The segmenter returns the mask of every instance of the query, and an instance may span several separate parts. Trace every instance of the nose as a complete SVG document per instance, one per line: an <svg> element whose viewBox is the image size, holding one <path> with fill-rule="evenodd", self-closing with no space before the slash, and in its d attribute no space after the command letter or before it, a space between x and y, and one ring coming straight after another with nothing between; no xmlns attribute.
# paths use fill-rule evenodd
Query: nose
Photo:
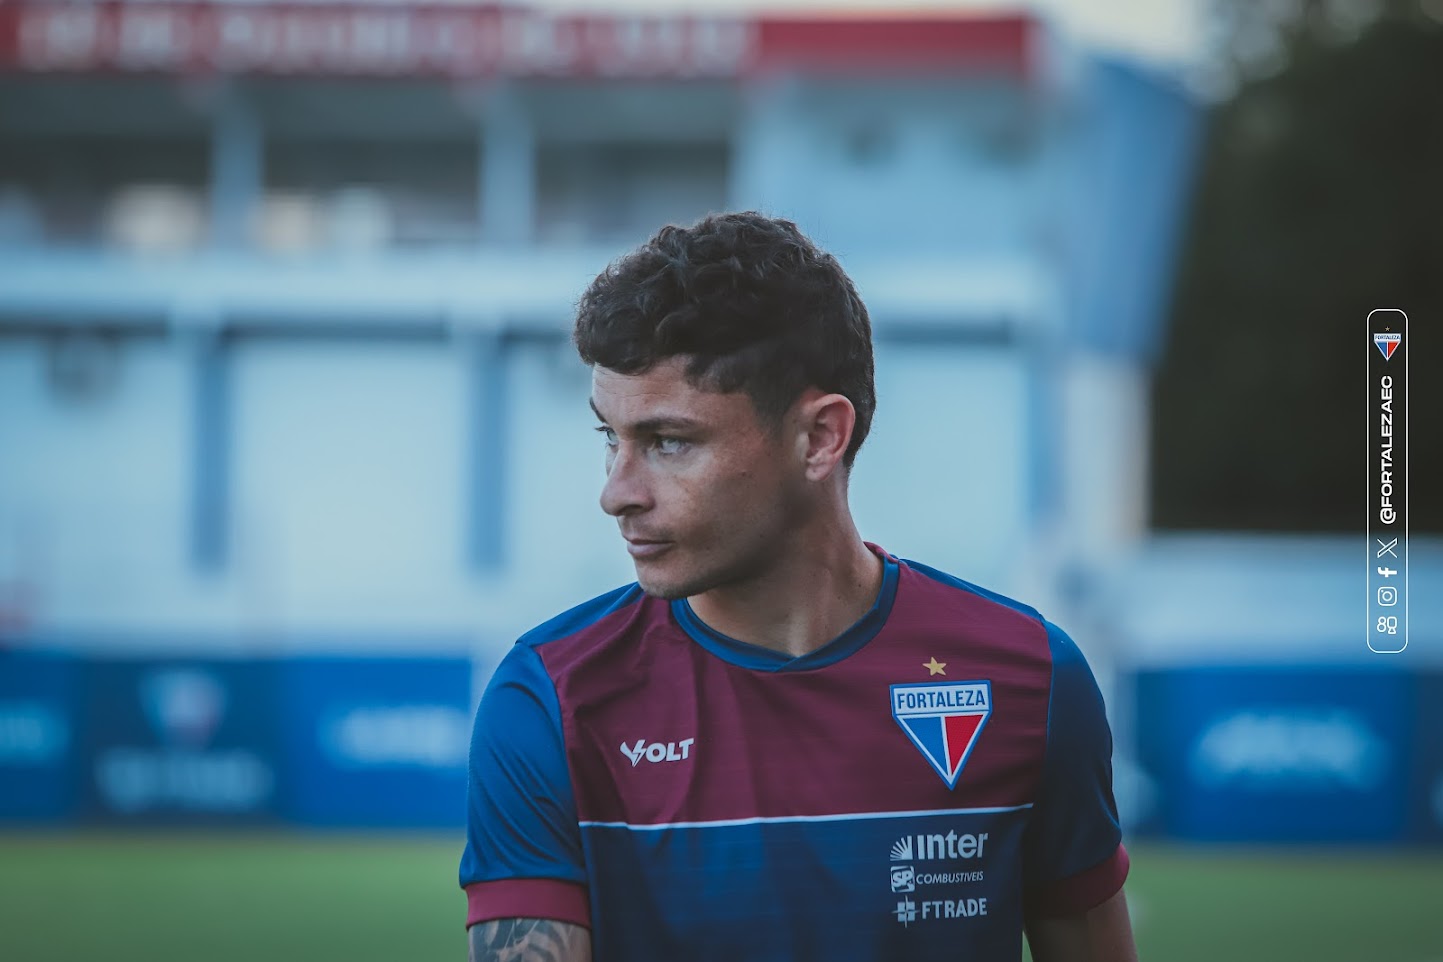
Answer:
<svg viewBox="0 0 1443 962"><path fill-rule="evenodd" d="M629 449L625 442L618 445L614 453L610 454L607 475L600 497L601 508L608 515L616 517L638 513L649 509L652 505L651 493L647 481L644 455Z"/></svg>

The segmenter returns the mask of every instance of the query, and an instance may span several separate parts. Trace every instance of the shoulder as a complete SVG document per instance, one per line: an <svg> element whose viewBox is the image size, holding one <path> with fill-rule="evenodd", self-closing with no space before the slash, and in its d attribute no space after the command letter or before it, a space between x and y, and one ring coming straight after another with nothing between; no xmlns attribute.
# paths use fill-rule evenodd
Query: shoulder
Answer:
<svg viewBox="0 0 1443 962"><path fill-rule="evenodd" d="M638 584L634 582L604 593L579 604L543 622L521 635L516 646L534 649L572 639L579 635L603 631L618 613L624 613L640 604L646 596Z"/></svg>
<svg viewBox="0 0 1443 962"><path fill-rule="evenodd" d="M909 559L899 559L911 572L916 585L915 592L922 607L945 611L965 611L969 621L977 620L995 638L999 629L1004 639L1026 648L1051 664L1055 678L1063 676L1071 680L1080 673L1091 677L1085 658L1073 639L1060 627L1048 619L1035 607L928 565Z"/></svg>
<svg viewBox="0 0 1443 962"><path fill-rule="evenodd" d="M481 710L511 712L534 703L553 716L558 712L558 678L564 665L575 660L575 651L603 644L607 638L624 633L618 630L617 619L624 620L646 597L636 583L614 589L566 610L524 632L506 652L492 674L482 698Z"/></svg>
<svg viewBox="0 0 1443 962"><path fill-rule="evenodd" d="M1017 600L967 581L941 570L911 559L899 559L904 566L919 575L923 583L934 589L937 596L954 600L996 606L1039 624L1045 623L1042 615L1033 607Z"/></svg>
<svg viewBox="0 0 1443 962"><path fill-rule="evenodd" d="M631 583L596 596L542 622L521 635L503 658L492 681L537 682L548 675L553 682L561 675L591 654L609 647L633 635L637 626L654 613L646 595L637 583Z"/></svg>

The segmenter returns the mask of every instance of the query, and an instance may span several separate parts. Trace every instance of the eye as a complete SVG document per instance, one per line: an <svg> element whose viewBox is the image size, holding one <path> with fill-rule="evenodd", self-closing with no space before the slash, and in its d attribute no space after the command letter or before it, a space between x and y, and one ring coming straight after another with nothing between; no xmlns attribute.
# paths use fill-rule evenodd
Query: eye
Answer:
<svg viewBox="0 0 1443 962"><path fill-rule="evenodd" d="M616 433L608 426L602 425L595 428L597 432L603 435L605 446L609 448L615 447L618 441Z"/></svg>
<svg viewBox="0 0 1443 962"><path fill-rule="evenodd" d="M655 441L656 446L660 453L666 455L677 454L684 450L687 444L685 440L679 438L667 436L658 436Z"/></svg>

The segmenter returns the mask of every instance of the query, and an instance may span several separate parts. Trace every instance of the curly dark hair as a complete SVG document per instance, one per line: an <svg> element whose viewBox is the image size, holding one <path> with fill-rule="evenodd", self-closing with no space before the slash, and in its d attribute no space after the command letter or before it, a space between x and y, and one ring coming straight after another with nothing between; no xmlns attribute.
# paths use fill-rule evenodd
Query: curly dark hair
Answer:
<svg viewBox="0 0 1443 962"><path fill-rule="evenodd" d="M588 287L579 304L573 340L584 363L635 375L672 356L689 356L685 376L696 386L722 392L745 391L764 423L776 428L792 404L808 386L847 397L856 410L856 423L843 463L850 467L870 428L876 403L870 317L851 281L834 257L818 248L793 222L750 211L710 215L690 227L665 226L642 246L609 265Z"/></svg>

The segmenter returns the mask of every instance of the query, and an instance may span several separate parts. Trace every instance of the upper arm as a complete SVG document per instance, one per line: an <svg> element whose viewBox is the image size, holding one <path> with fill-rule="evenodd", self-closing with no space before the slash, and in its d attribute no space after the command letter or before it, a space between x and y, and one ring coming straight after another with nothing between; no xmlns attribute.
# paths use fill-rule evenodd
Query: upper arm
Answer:
<svg viewBox="0 0 1443 962"><path fill-rule="evenodd" d="M1053 624L1045 622L1054 659L1046 749L1041 779L1023 841L1025 909L1028 918L1075 917L1101 904L1121 890L1129 868L1112 787L1112 738L1101 693L1084 657L1069 637Z"/></svg>
<svg viewBox="0 0 1443 962"><path fill-rule="evenodd" d="M1125 895L1121 890L1104 902L1081 914L1063 917L1031 919L1026 923L1026 933L1033 962L1136 962L1137 957Z"/></svg>
<svg viewBox="0 0 1443 962"><path fill-rule="evenodd" d="M460 882L468 896L467 925L504 919L545 919L584 927L590 924L585 868L555 689L534 647L518 644L508 653L488 684L477 712L469 758L466 843L460 866Z"/></svg>
<svg viewBox="0 0 1443 962"><path fill-rule="evenodd" d="M578 925L546 919L522 918L507 918L478 923L470 928L468 934L468 962L591 962L591 943L589 931Z"/></svg>

